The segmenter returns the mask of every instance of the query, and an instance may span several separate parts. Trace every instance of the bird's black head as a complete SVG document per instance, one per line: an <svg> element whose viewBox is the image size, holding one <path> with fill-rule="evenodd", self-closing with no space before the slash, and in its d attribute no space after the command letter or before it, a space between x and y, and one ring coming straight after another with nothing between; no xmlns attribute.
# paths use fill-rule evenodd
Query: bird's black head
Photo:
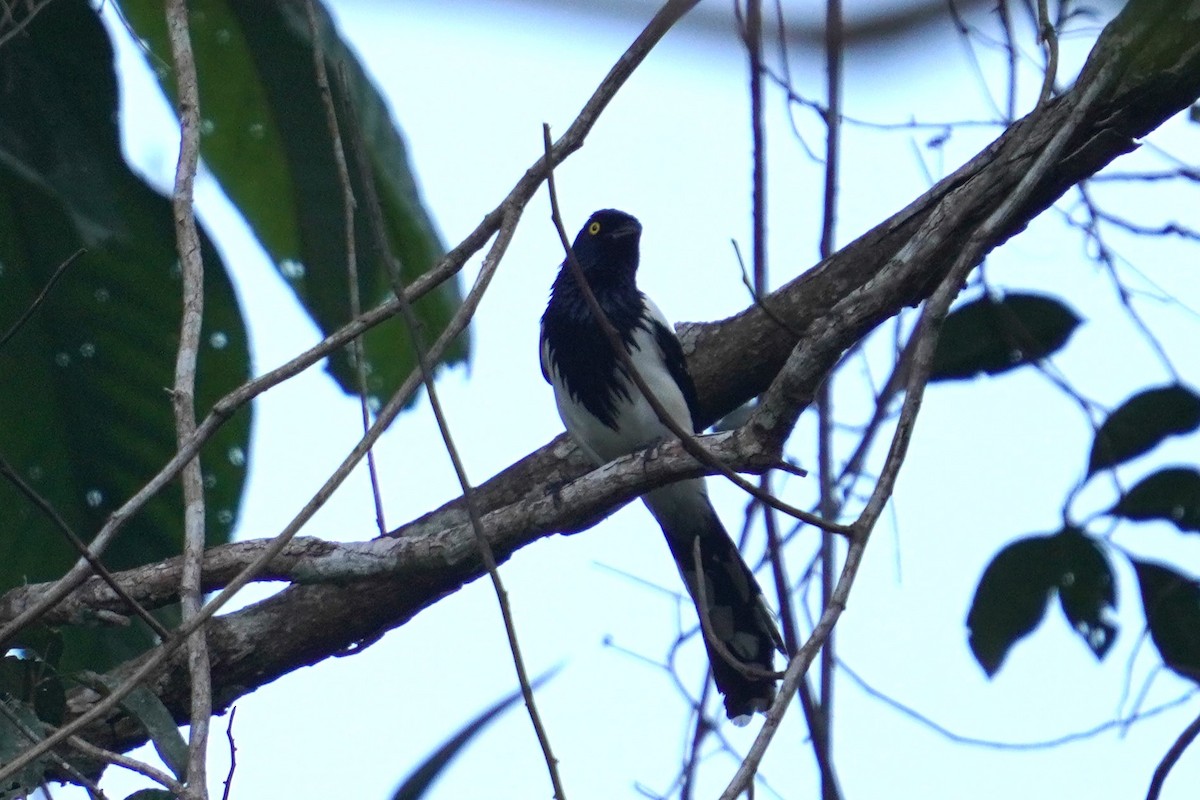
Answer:
<svg viewBox="0 0 1200 800"><path fill-rule="evenodd" d="M641 225L635 217L616 209L603 209L592 214L577 235L572 246L575 256L590 279L632 277L637 268Z"/></svg>

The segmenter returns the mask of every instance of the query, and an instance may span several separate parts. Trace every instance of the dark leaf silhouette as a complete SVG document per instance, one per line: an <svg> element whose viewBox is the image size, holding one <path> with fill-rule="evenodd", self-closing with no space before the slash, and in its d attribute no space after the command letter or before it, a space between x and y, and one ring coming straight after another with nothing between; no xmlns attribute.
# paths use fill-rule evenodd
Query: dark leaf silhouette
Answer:
<svg viewBox="0 0 1200 800"><path fill-rule="evenodd" d="M1200 681L1200 585L1190 578L1168 567L1150 562L1132 560L1140 587L1147 625L1152 639L1167 667L1192 680Z"/></svg>
<svg viewBox="0 0 1200 800"><path fill-rule="evenodd" d="M1115 582L1109 562L1103 550L1080 530L1068 527L1052 535L1030 536L1009 544L994 557L981 578L968 617L969 643L977 661L990 677L996 673L1014 644L1035 629L1044 617L1049 598L1057 591L1064 615L1094 655L1102 660L1115 641L1117 627L1110 619L1116 604Z"/></svg>
<svg viewBox="0 0 1200 800"><path fill-rule="evenodd" d="M932 366L931 380L970 379L981 373L995 375L1046 357L1063 347L1081 320L1072 310L1059 300L1038 294L1012 293L999 300L986 296L961 306L947 316L940 335Z"/></svg>
<svg viewBox="0 0 1200 800"><path fill-rule="evenodd" d="M1115 641L1117 628L1110 618L1115 611L1116 601L1116 584L1112 569L1103 549L1090 538L1075 529L1066 529L1055 538L1059 553L1059 595L1061 607L1068 621L1098 659L1102 659Z"/></svg>
<svg viewBox="0 0 1200 800"><path fill-rule="evenodd" d="M1090 454L1088 468L1089 476L1100 470L1116 466L1147 452L1170 436L1188 433L1200 428L1200 396L1188 388L1177 384L1139 392L1110 414L1097 432Z"/></svg>
<svg viewBox="0 0 1200 800"><path fill-rule="evenodd" d="M1057 585L1054 544L1050 536L1032 536L1009 544L994 557L981 578L967 618L970 646L976 659L987 674L991 677L997 672L1013 645L1036 628L1043 618L1051 593Z"/></svg>
<svg viewBox="0 0 1200 800"><path fill-rule="evenodd" d="M420 800L438 777L442 775L454 758L458 756L470 741L498 716L522 699L522 693L518 690L502 699L473 719L435 751L407 777L393 795L391 800ZM532 681L531 685L535 690L556 674L560 668L556 666Z"/></svg>
<svg viewBox="0 0 1200 800"><path fill-rule="evenodd" d="M1173 467L1158 471L1141 480L1133 487L1110 509L1109 514L1136 521L1161 520L1172 523L1182 532L1200 532L1200 472L1193 468Z"/></svg>

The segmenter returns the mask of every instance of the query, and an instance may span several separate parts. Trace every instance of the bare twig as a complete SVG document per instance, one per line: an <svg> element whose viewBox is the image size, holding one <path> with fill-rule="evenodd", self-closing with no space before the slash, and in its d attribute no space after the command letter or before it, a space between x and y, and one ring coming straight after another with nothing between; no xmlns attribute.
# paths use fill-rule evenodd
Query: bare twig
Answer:
<svg viewBox="0 0 1200 800"><path fill-rule="evenodd" d="M1058 35L1049 17L1048 5L1047 0L1037 0L1038 36L1042 42L1046 51L1046 64L1043 81L1038 101L1039 105L1046 103L1050 100L1057 74L1059 51Z"/></svg>
<svg viewBox="0 0 1200 800"><path fill-rule="evenodd" d="M841 0L827 0L824 48L828 112L825 118L827 128L820 246L820 258L826 259L834 253L840 162L843 52L843 16ZM824 800L837 800L842 796L833 774L832 732L835 661L835 640L832 628L821 650L819 695L815 703L815 720L821 729L813 732L813 744L823 748L817 759L821 769L821 795ZM835 493L833 383L835 373L831 373L821 385L815 403L818 417L818 510L823 519L837 519L841 509ZM831 603L835 586L834 576L837 569L837 541L828 531L822 531L820 549L821 571L821 608L827 608Z"/></svg>
<svg viewBox="0 0 1200 800"><path fill-rule="evenodd" d="M361 313L361 305L355 227L355 214L357 205L349 172L326 66L326 61L321 41L321 32L312 0L305 2L317 87L322 100L332 144L332 152L342 195L348 290L351 318L357 318ZM363 337L355 337L350 344L354 368L356 372L362 429L365 434L370 424L365 349ZM378 474L373 450L368 450L366 457L379 534L387 534ZM364 164L364 172L370 173Z"/></svg>
<svg viewBox="0 0 1200 800"><path fill-rule="evenodd" d="M229 800L231 791L232 783L236 768L236 757L237 749L233 734L233 726L237 708L235 707L230 710L229 717L226 728L226 736L229 747L230 767L224 782L222 800Z"/></svg>
<svg viewBox="0 0 1200 800"><path fill-rule="evenodd" d="M10 706L10 700L6 697L0 697L0 714L16 731L33 745L39 743L43 738L39 732L29 727L13 710ZM51 752L49 756L56 766L95 796L99 798L105 798L104 794L97 784L86 776L59 754Z"/></svg>
<svg viewBox="0 0 1200 800"><path fill-rule="evenodd" d="M400 305L401 313L426 392L446 451L450 459L458 481L481 558L493 585L523 699L533 728L541 749L555 797L564 800L566 795L547 732L536 706L534 691L520 647L510 602L498 571L498 564L487 537L474 491L460 454L454 442L447 419L434 382L433 367L424 343L420 322L406 296L402 266L391 249L384 224L382 205L379 201L361 133L354 124L356 116L352 113L345 116L350 121L349 137L356 149L370 228L378 251L386 261L394 294ZM340 72L341 88L346 104L350 102L345 73ZM337 123L335 115L329 123L336 129Z"/></svg>
<svg viewBox="0 0 1200 800"><path fill-rule="evenodd" d="M1018 77L1018 50L1015 39L1012 16L1009 6L1010 0L997 0L996 9L1003 37L1003 46L1006 55L1007 81L1005 116L1005 123L1010 125L1016 116Z"/></svg>
<svg viewBox="0 0 1200 800"><path fill-rule="evenodd" d="M178 447L183 447L196 433L195 398L196 370L204 306L204 272L200 242L193 209L193 191L200 150L200 118L198 80L190 39L186 0L169 0L166 6L167 25L177 82L181 143L172 198L177 250L182 271L183 306L172 396ZM206 756L209 725L212 711L211 676L206 636L200 627L187 640L191 693L188 764L184 797L188 800L207 800ZM198 617L203 601L201 570L205 545L205 514L204 491L199 455L186 462L181 473L184 499L184 544L181 583L182 619L184 626Z"/></svg>
<svg viewBox="0 0 1200 800"><path fill-rule="evenodd" d="M7 30L0 31L0 47L15 37L23 33L38 13L50 4L53 0L40 0L40 2L31 1L25 4L26 14L22 19L16 20L9 7L6 7L5 19L0 20L0 27L7 27Z"/></svg>
<svg viewBox="0 0 1200 800"><path fill-rule="evenodd" d="M45 514L71 545L88 563L97 576L108 585L127 607L147 624L162 641L170 637L170 632L140 603L125 590L101 561L90 553L87 547L57 510L16 472L3 456L0 456L0 475L7 480L34 505Z"/></svg>
<svg viewBox="0 0 1200 800"><path fill-rule="evenodd" d="M87 251L81 248L69 256L57 267L38 294L33 300L27 309L18 317L4 334L0 336L0 349L4 346L23 326L45 300L53 287L66 270L80 257Z"/></svg>
<svg viewBox="0 0 1200 800"><path fill-rule="evenodd" d="M765 669L739 659L715 633L708 611L709 607L703 574L700 537L695 537L693 544L693 566L699 578L696 582L696 602L702 633L707 643L711 644L721 658L730 666L749 679L758 679L767 678L776 680L782 676L781 672Z"/></svg>
<svg viewBox="0 0 1200 800"><path fill-rule="evenodd" d="M77 736L72 736L67 739L68 745L86 757L98 760L142 775L154 781L162 786L177 797L184 797L186 791L185 787L169 774L150 765L128 756L99 747Z"/></svg>
<svg viewBox="0 0 1200 800"><path fill-rule="evenodd" d="M1049 739L1029 741L1008 741L989 739L963 734L953 730L872 685L843 661L839 660L839 665L844 674L867 695L952 743L966 746L1003 751L1023 752L1053 749L1091 739L1117 728L1122 736L1130 725L1154 717L1192 700L1197 693L1194 689L1168 701L1144 711L1133 713L1123 718L1111 719L1082 730L1074 731Z"/></svg>
<svg viewBox="0 0 1200 800"><path fill-rule="evenodd" d="M1147 794L1147 800L1158 800L1167 777L1170 771L1186 749L1191 745L1200 733L1200 715L1184 729L1184 730L1168 750L1154 772Z"/></svg>

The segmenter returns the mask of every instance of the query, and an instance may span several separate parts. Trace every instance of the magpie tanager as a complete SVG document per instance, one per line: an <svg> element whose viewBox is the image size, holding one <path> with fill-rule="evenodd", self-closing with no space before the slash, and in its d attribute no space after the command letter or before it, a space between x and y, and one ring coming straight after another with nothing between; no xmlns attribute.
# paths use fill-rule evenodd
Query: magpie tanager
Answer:
<svg viewBox="0 0 1200 800"><path fill-rule="evenodd" d="M724 699L726 711L735 724L746 725L753 713L766 711L775 696L775 680L760 673L773 669L773 651L783 651L782 640L756 580L714 511L703 479L689 479L647 492L642 499L661 527L687 590L716 637L741 665L734 663L704 637L715 682ZM674 436L639 390L596 321L568 263L563 262L541 322L541 364L544 377L553 387L558 411L571 437L596 466ZM633 215L607 208L593 213L571 245L588 283L606 317L618 333L636 371L673 420L686 431L695 431L696 393L679 341L658 307L636 288L641 225ZM695 570L694 545L699 539L701 576ZM702 609L698 586L702 579L707 607ZM759 672L748 676L744 666Z"/></svg>

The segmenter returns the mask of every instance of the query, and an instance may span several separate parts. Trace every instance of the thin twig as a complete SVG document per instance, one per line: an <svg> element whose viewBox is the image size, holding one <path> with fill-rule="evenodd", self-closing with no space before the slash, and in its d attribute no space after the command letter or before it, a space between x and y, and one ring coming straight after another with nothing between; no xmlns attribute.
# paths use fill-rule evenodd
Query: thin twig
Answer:
<svg viewBox="0 0 1200 800"><path fill-rule="evenodd" d="M35 745L43 740L42 735L27 725L10 706L11 701L6 697L0 696L0 714L18 733L32 744ZM84 787L91 793L100 798L105 798L104 794L97 784L86 776L59 754L54 752L48 752L49 759L75 782Z"/></svg>
<svg viewBox="0 0 1200 800"><path fill-rule="evenodd" d="M50 4L53 0L41 0L41 2L30 2L26 3L27 12L24 18L18 21L13 20L11 14L6 14L9 18L14 23L12 28L0 34L0 47L2 47L10 40L24 32L38 13Z"/></svg>
<svg viewBox="0 0 1200 800"><path fill-rule="evenodd" d="M817 652L822 649L846 606L850 590L856 577L870 532L890 497L906 452L927 382L937 338L937 329L958 290L957 269L953 269L928 302L913 336L918 338L914 368L910 373L904 404L882 472L870 499L852 527L853 532L839 578L810 637L791 660L775 701L767 713L767 718L750 750L720 799L733 800L749 786L791 700Z"/></svg>
<svg viewBox="0 0 1200 800"><path fill-rule="evenodd" d="M58 266L29 306L14 322L10 327L0 338L0 349L4 346L24 325L46 299L50 291L69 266L70 266L87 251L81 248L68 257Z"/></svg>
<svg viewBox="0 0 1200 800"><path fill-rule="evenodd" d="M70 747L87 757L129 770L155 781L177 797L183 797L186 790L182 784L169 774L131 757L99 747L77 736L70 736L67 741Z"/></svg>
<svg viewBox="0 0 1200 800"><path fill-rule="evenodd" d="M1045 48L1047 58L1043 81L1038 101L1039 105L1047 103L1051 98L1057 74L1059 51L1058 34L1050 20L1047 0L1037 0L1038 30L1038 36Z"/></svg>
<svg viewBox="0 0 1200 800"><path fill-rule="evenodd" d="M1015 36L1012 17L1009 7L1010 0L997 0L996 9L1004 39L1002 45L1006 55L1007 81L1005 120L1006 125L1012 123L1016 116L1018 77L1018 49L1015 42Z"/></svg>
<svg viewBox="0 0 1200 800"><path fill-rule="evenodd" d="M839 660L839 665L844 674L868 696L880 702L907 718L954 744L1001 751L1022 752L1047 750L1088 740L1117 728L1122 736L1129 725L1154 717L1192 700L1196 695L1195 689L1143 712L1136 712L1124 718L1111 719L1082 730L1070 732L1051 739L1017 742L981 738L956 732L896 698L891 696L872 685L843 661Z"/></svg>
<svg viewBox="0 0 1200 800"><path fill-rule="evenodd" d="M224 782L222 800L229 800L232 783L236 768L236 757L237 749L233 734L233 728L234 720L237 709L235 705L230 711L228 722L226 728L226 736L229 747L230 767Z"/></svg>
<svg viewBox="0 0 1200 800"><path fill-rule="evenodd" d="M177 251L182 273L183 306L172 396L178 447L182 448L196 433L195 397L196 371L204 304L204 273L200 241L193 209L194 182L200 151L200 115L197 71L191 46L186 0L169 0L166 6L167 26L177 82L181 140L172 200ZM212 711L211 676L206 634L201 627L187 641L191 699L188 760L184 798L188 800L207 800L206 758L209 723ZM198 617L203 603L202 568L205 545L205 502L199 455L186 462L181 475L184 499L184 545L181 581L182 621L184 625Z"/></svg>
<svg viewBox="0 0 1200 800"><path fill-rule="evenodd" d="M19 475L2 455L0 455L0 475L6 479L35 506L44 513L59 530L75 550L87 561L91 568L114 592L127 605L129 609L146 623L162 641L169 638L171 634L159 621L120 585L113 575L101 561L90 553L86 545L77 535L66 520L62 517L50 502L43 497Z"/></svg>
<svg viewBox="0 0 1200 800"><path fill-rule="evenodd" d="M420 321L406 298L402 266L390 247L384 223L382 205L379 200L366 156L364 139L354 123L357 115L350 113L345 117L352 122L348 134L356 149L369 224L377 251L386 262L395 297L400 304L401 313L443 444L455 471L482 561L493 585L523 699L542 752L555 797L564 800L566 795L547 732L536 706L534 691L520 647L511 606L498 570L498 565L483 525L475 492L455 443L434 382L433 367L424 344ZM345 103L350 104L345 72L340 72L341 90ZM331 117L331 125L337 127L336 117Z"/></svg>
<svg viewBox="0 0 1200 800"><path fill-rule="evenodd" d="M841 0L827 0L824 48L828 112L826 116L826 151L822 203L822 224L819 253L822 260L834 253L840 162L843 55L843 14ZM819 742L825 751L818 756L818 763L830 767L821 771L821 795L824 800L840 800L840 788L833 779L832 733L835 662L835 638L832 628L821 649L819 694L815 701L816 719L822 730L813 731L814 746ZM841 511L836 495L833 435L834 420L833 401L833 382L836 373L831 373L819 388L815 404L818 417L818 510L823 519L837 519ZM820 550L821 572L821 608L827 608L832 601L837 567L837 541L828 531L822 531Z"/></svg>
<svg viewBox="0 0 1200 800"><path fill-rule="evenodd" d="M1200 715L1184 729L1184 730L1168 750L1154 772L1152 778L1147 795L1147 800L1158 800L1167 777L1170 771L1186 749L1190 746L1200 733Z"/></svg>
<svg viewBox="0 0 1200 800"><path fill-rule="evenodd" d="M361 306L355 224L356 201L350 176L327 71L320 30L313 1L305 0L317 87L322 100L332 144L332 152L342 196L348 290L351 318L357 318L361 313ZM365 349L363 337L356 337L349 343L356 373L362 430L366 432L370 425ZM387 531L377 468L373 449L365 455L379 533L384 536Z"/></svg>

